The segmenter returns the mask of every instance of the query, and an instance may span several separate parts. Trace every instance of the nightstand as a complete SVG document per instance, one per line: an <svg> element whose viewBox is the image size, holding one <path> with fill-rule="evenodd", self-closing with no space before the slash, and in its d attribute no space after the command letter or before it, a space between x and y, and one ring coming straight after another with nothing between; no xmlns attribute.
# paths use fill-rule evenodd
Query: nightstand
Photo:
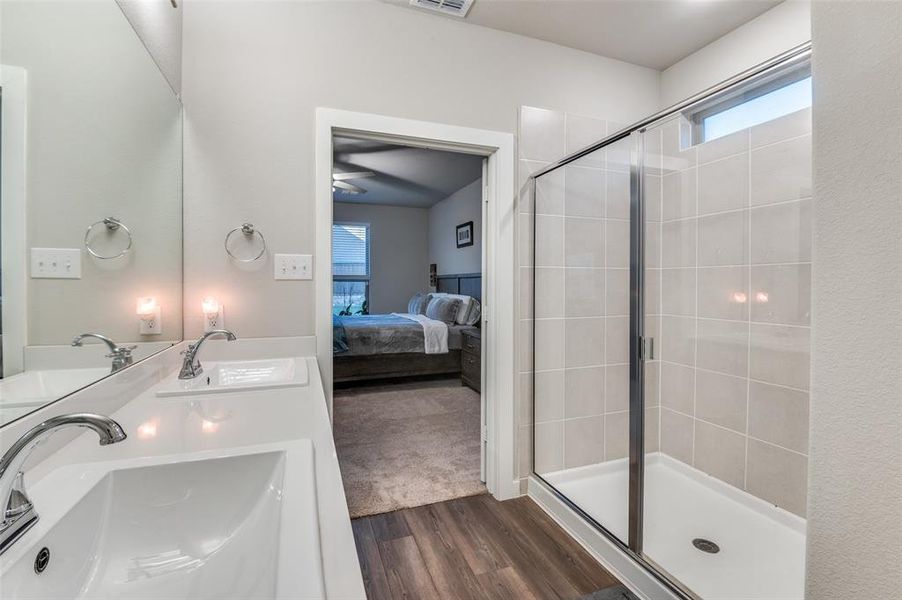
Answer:
<svg viewBox="0 0 902 600"><path fill-rule="evenodd" d="M461 380L463 384L478 392L481 390L481 331L477 329L462 331L461 366Z"/></svg>

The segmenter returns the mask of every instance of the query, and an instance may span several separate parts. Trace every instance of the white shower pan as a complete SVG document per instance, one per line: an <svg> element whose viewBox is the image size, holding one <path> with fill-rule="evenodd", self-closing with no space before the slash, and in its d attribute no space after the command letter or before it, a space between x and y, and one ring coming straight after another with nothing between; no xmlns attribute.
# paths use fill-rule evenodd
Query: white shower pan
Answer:
<svg viewBox="0 0 902 600"><path fill-rule="evenodd" d="M651 453L646 456L645 483L644 551L647 557L700 597L707 600L800 600L804 598L805 540L805 520L661 453ZM628 513L628 465L627 458L543 475L545 480L623 541L627 539ZM714 554L700 551L691 543L697 538L714 541L721 550Z"/></svg>

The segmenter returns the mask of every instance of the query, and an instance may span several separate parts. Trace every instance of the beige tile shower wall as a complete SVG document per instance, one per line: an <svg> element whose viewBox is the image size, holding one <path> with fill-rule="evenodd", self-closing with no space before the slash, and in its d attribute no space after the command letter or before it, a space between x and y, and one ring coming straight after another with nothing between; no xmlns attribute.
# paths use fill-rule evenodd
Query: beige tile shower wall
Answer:
<svg viewBox="0 0 902 600"><path fill-rule="evenodd" d="M549 162L596 142L620 125L591 118L523 106L520 121L520 295L521 350L519 364L521 382L519 436L521 477L530 474L534 416L535 420L536 472L545 473L623 458L628 454L628 405L629 383L628 346L629 306L629 140L596 152L537 180L534 201L527 186L529 175ZM647 416L651 448L656 448L659 417L656 402L651 401ZM655 367L649 373L650 382L657 381Z"/></svg>
<svg viewBox="0 0 902 600"><path fill-rule="evenodd" d="M795 514L805 515L807 473L811 247L811 157L810 110L806 110L682 151L679 141L680 123L675 120L648 135L659 136L662 147L659 179L661 199L660 270L649 268L649 278L658 288L661 317L661 451Z"/></svg>

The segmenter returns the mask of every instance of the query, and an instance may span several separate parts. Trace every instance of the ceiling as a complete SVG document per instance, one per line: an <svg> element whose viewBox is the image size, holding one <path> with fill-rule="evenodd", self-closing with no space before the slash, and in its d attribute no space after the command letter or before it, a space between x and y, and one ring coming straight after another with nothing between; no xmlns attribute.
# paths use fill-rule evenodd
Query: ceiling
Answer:
<svg viewBox="0 0 902 600"><path fill-rule="evenodd" d="M334 188L333 201L367 204L428 208L481 177L483 157L446 151L390 144L381 141L363 140L336 136L333 140L333 172L338 173L372 171L375 176L357 179L350 179L346 182L365 189L367 193L353 194Z"/></svg>
<svg viewBox="0 0 902 600"><path fill-rule="evenodd" d="M664 69L777 5L782 0L475 0L464 22L522 35L660 70ZM384 0L388 2L442 18L459 19L411 6L408 0Z"/></svg>

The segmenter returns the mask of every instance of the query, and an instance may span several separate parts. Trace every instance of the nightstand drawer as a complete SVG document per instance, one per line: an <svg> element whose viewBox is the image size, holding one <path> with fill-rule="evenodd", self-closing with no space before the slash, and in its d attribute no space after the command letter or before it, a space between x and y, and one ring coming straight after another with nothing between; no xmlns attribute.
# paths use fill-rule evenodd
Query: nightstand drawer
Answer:
<svg viewBox="0 0 902 600"><path fill-rule="evenodd" d="M481 351L481 339L480 337L468 334L464 334L462 337L462 350L472 352L479 354Z"/></svg>
<svg viewBox="0 0 902 600"><path fill-rule="evenodd" d="M462 333L461 370L461 382L479 393L481 387L481 333L477 330L469 330Z"/></svg>
<svg viewBox="0 0 902 600"><path fill-rule="evenodd" d="M481 373L481 360L479 355L472 354L472 353L465 352L461 354L462 368L463 373L469 376L479 377Z"/></svg>

